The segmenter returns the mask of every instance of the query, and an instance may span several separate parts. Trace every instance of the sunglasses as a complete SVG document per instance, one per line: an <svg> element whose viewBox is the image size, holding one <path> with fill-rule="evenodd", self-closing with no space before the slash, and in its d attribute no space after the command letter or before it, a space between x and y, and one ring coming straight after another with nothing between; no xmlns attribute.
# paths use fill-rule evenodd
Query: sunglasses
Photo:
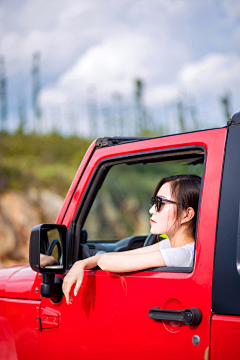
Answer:
<svg viewBox="0 0 240 360"><path fill-rule="evenodd" d="M182 205L177 202L156 196L157 197L151 197L150 203L152 208L153 205L155 205L155 208L157 212L159 212L161 208L162 204L166 202L179 205Z"/></svg>

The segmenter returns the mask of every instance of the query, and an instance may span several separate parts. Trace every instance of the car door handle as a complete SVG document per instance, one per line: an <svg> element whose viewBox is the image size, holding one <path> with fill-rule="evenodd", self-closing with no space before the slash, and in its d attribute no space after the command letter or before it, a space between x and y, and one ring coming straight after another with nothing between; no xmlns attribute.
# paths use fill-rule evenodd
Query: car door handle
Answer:
<svg viewBox="0 0 240 360"><path fill-rule="evenodd" d="M162 309L158 307L155 307L150 309L148 314L151 319L158 320L173 321L177 321L182 322L187 325L199 325L202 319L202 315L201 311L197 308L192 308L181 310L174 310Z"/></svg>

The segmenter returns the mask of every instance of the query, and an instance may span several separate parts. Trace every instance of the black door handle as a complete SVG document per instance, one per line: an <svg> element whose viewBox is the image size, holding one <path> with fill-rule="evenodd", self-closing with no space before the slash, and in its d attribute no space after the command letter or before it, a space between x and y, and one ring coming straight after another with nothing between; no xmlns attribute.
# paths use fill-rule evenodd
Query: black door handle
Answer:
<svg viewBox="0 0 240 360"><path fill-rule="evenodd" d="M155 307L150 309L148 314L151 319L158 320L173 321L177 321L182 322L187 325L199 325L202 319L202 315L201 311L197 308L191 308L183 310L176 310L160 309L159 307Z"/></svg>

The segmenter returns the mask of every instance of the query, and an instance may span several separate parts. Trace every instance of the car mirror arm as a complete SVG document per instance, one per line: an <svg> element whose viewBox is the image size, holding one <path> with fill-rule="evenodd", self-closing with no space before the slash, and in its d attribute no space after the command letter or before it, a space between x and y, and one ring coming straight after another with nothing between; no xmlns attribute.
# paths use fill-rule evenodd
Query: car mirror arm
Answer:
<svg viewBox="0 0 240 360"><path fill-rule="evenodd" d="M62 300L63 296L62 287L63 280L58 276L55 277L55 274L48 274L44 273L42 276L42 282L40 291L42 296L45 297L50 298L54 303L58 303Z"/></svg>

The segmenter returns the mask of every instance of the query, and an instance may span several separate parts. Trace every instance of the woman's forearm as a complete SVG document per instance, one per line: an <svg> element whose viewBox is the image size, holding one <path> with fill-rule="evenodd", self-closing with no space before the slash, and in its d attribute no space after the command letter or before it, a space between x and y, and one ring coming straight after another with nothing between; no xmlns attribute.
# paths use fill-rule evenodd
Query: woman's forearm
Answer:
<svg viewBox="0 0 240 360"><path fill-rule="evenodd" d="M109 253L105 254L98 260L98 264L101 269L106 271L117 272L129 272L141 270L153 267L157 267L166 266L160 251L158 250L150 253L146 256L146 253L135 253L131 252L127 253L128 252L122 253Z"/></svg>
<svg viewBox="0 0 240 360"><path fill-rule="evenodd" d="M93 256L90 257L79 261L83 261L84 270L85 269L89 269L93 268L97 266L99 261L102 257L102 256L111 255L116 256L120 254L121 258L124 254L140 254L153 252L158 250L159 244L157 243L150 246L122 252L117 252L105 253Z"/></svg>

